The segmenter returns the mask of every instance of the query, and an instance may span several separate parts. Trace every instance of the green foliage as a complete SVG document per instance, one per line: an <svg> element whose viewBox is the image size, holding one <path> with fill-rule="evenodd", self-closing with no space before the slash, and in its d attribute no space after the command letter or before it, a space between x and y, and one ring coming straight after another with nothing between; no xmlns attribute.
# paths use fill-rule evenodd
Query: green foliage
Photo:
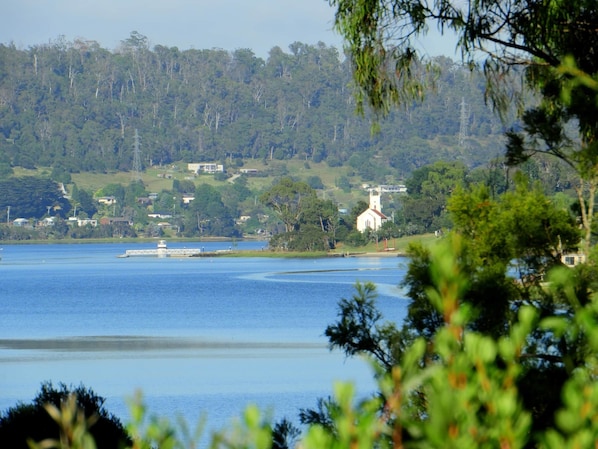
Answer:
<svg viewBox="0 0 598 449"><path fill-rule="evenodd" d="M86 418L82 409L78 408L76 395L72 394L62 402L59 408L49 403L44 405L44 408L50 417L54 420L58 427L60 432L60 437L57 439L47 438L38 443L29 438L27 441L30 449L66 448L73 449L97 449L95 438L87 430L94 425L97 419L93 416Z"/></svg>
<svg viewBox="0 0 598 449"><path fill-rule="evenodd" d="M131 419L126 427L132 441L131 449L165 449L194 448L199 445L204 427L204 420L200 419L192 433L184 420L180 419L174 424L166 417L159 417L154 415L150 415L143 398L142 394L139 390L128 402Z"/></svg>
<svg viewBox="0 0 598 449"><path fill-rule="evenodd" d="M95 197L104 197L111 196L115 197L118 203L123 204L125 199L125 188L122 184L112 183L103 187L100 191L96 192Z"/></svg>
<svg viewBox="0 0 598 449"><path fill-rule="evenodd" d="M190 180L180 180L176 179L174 180L173 181L173 191L179 193L193 193L195 190L195 184Z"/></svg>
<svg viewBox="0 0 598 449"><path fill-rule="evenodd" d="M41 442L34 448L39 449L53 447L75 449L117 449L130 441L119 419L104 409L104 399L83 386L71 387L61 384L56 388L50 382L42 384L40 391L31 404L19 404L0 414L0 441L3 446L13 449L28 448L28 441ZM95 445L90 445L93 440Z"/></svg>
<svg viewBox="0 0 598 449"><path fill-rule="evenodd" d="M400 198L402 227L413 230L409 233L423 233L432 232L450 226L447 215L446 206L451 193L459 186L467 185L467 169L462 163L438 161L432 164L424 166L414 171L405 183L409 194Z"/></svg>
<svg viewBox="0 0 598 449"><path fill-rule="evenodd" d="M93 199L93 195L89 192L82 190L78 189L76 185L73 185L71 196L71 203L73 207L73 213L79 216L83 211L87 217L92 217L97 212L97 208L96 203Z"/></svg>
<svg viewBox="0 0 598 449"><path fill-rule="evenodd" d="M194 199L190 204L188 209L185 213L184 226L184 234L187 236L197 235L202 236L207 235L216 236L239 237L240 233L236 227L232 211L224 204L221 193L214 187L207 184L200 184L195 191Z"/></svg>
<svg viewBox="0 0 598 449"><path fill-rule="evenodd" d="M297 251L302 252L327 251L331 249L330 243L326 234L314 226L303 226L299 231L282 232L271 237L268 243L269 249L276 251Z"/></svg>
<svg viewBox="0 0 598 449"><path fill-rule="evenodd" d="M50 176L53 181L65 184L69 184L72 182L70 173L66 171L61 167L53 167L52 172Z"/></svg>
<svg viewBox="0 0 598 449"><path fill-rule="evenodd" d="M580 235L575 222L567 210L557 208L553 202L543 194L538 185L530 185L525 178L521 177L516 180L515 189L493 199L485 186L477 186L468 191L457 188L448 205L455 231L466 237L479 258L476 263L480 265L488 265L499 262L505 265L516 261L516 265L523 276L534 275L540 278L549 267L559 262L563 252L574 251L579 243Z"/></svg>
<svg viewBox="0 0 598 449"><path fill-rule="evenodd" d="M378 238L382 240L385 239L392 239L400 237L402 235L402 231L400 227L396 224L391 221L386 221L378 231Z"/></svg>
<svg viewBox="0 0 598 449"><path fill-rule="evenodd" d="M368 411L372 404L361 403L349 410L354 432L350 447L367 447L372 434L377 435L376 442L383 447L477 447L593 447L597 437L595 420L598 397L594 383L598 309L594 299L581 307L574 294L581 290L580 279L572 270L563 268L552 273L548 284L553 292L562 291L570 304L578 304L573 313L546 315L540 308L522 306L513 317L510 326L498 337L474 330L477 316L464 299L472 287L469 272L461 270L463 254L459 241L447 242L429 253L429 259L422 269L428 273L427 280L421 280L430 305L437 313L438 323L429 333L405 340L396 360L380 380L380 391L383 404ZM543 408L545 396L528 394L524 388L534 385L529 373L537 372L552 359L537 357L538 330L551 335L563 346L577 346L575 362L567 354L556 366L567 360L563 378L547 377L538 388L559 399L552 413L556 413L551 425L546 425L545 418L538 410ZM334 329L341 330L341 323L354 323L343 328L340 340L337 335L328 335L349 353L355 348L360 349L379 363L379 357L373 345L356 346L350 336L362 337L380 317L373 308L371 301L365 302L365 291L353 298L353 306L348 308L345 300L340 302L341 318ZM336 435L344 421L332 413L333 425L309 430L306 439L328 447L346 447L350 445L335 446L342 440ZM367 435L357 431L364 415L378 418L370 422ZM354 314L349 310L355 310L368 303L368 312ZM354 321L349 320L350 316L361 317ZM535 375L535 382L540 381L541 376ZM361 338L365 343L371 339Z"/></svg>
<svg viewBox="0 0 598 449"><path fill-rule="evenodd" d="M276 423L272 431L272 449L291 449L295 447L301 432L293 423L286 419L282 419L281 421Z"/></svg>
<svg viewBox="0 0 598 449"><path fill-rule="evenodd" d="M19 217L28 218L41 218L48 214L48 206L54 215L66 217L70 209L70 204L63 196L57 183L49 179L32 177L23 177L21 178L10 178L0 180L0 211L6 218L7 209L10 205L11 210L10 214L12 219Z"/></svg>
<svg viewBox="0 0 598 449"><path fill-rule="evenodd" d="M315 198L315 191L305 183L301 182L296 182L287 177L282 179L270 189L261 195L260 202L274 210L280 220L284 223L286 232L290 232L298 229L301 216L304 212L305 204L310 198Z"/></svg>
<svg viewBox="0 0 598 449"><path fill-rule="evenodd" d="M369 242L365 234L356 230L348 232L343 241L350 246L355 247L365 246Z"/></svg>
<svg viewBox="0 0 598 449"><path fill-rule="evenodd" d="M320 177L318 176L310 176L307 181L308 185L313 189L320 189L320 190L324 189L324 185Z"/></svg>
<svg viewBox="0 0 598 449"><path fill-rule="evenodd" d="M359 89L358 104L367 104L376 111L387 115L395 103L409 105L413 99L420 99L428 86L434 82L434 70L429 67L425 71L418 55L418 41L432 27L444 34L456 36L456 50L460 50L463 57L472 67L478 64L481 57L486 56L485 70L489 92L497 107L504 112L509 103L513 101L514 85L506 85L504 75L520 64L528 71L527 82L534 89L544 89L543 94L558 92L548 75L554 72L566 56L572 55L586 73L595 73L588 67L595 67L596 61L588 56L597 45L595 34L591 28L583 25L594 21L597 13L592 0L578 0L565 3L558 0L539 5L535 0L510 0L498 2L470 2L460 3L448 0L432 2L404 0L330 0L331 5L336 8L335 28L344 38L350 55L355 81ZM563 33L563 27L577 31ZM506 86L511 97L506 96Z"/></svg>
<svg viewBox="0 0 598 449"><path fill-rule="evenodd" d="M327 251L335 246L337 229L339 220L337 206L330 200L322 200L317 198L315 190L303 182L296 182L289 178L283 178L270 189L263 193L260 198L260 202L273 210L278 218L284 223L285 232L274 235L269 243L270 249L281 250L304 251Z"/></svg>
<svg viewBox="0 0 598 449"><path fill-rule="evenodd" d="M399 338L398 332L391 323L383 324L379 323L382 317L381 313L375 308L376 288L372 282L359 283L355 284L356 294L350 299L342 299L339 303L339 319L337 323L329 326L325 329L325 334L329 341L330 349L339 348L348 356L354 356L360 354L367 354L374 358L378 364L386 370L390 370L396 361L395 354L393 353L395 344Z"/></svg>
<svg viewBox="0 0 598 449"><path fill-rule="evenodd" d="M272 432L270 426L264 421L258 408L254 406L248 406L243 414L242 419L233 424L232 428L215 434L210 445L211 449L223 448L256 449L270 449L272 446Z"/></svg>

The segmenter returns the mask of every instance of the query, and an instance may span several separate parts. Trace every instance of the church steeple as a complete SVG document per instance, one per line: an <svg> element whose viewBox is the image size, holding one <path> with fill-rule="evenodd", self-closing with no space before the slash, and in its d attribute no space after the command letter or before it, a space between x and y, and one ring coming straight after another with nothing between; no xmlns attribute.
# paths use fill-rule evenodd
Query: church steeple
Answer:
<svg viewBox="0 0 598 449"><path fill-rule="evenodd" d="M370 209L376 210L381 212L382 208L380 197L381 197L380 193L378 189L374 188L370 189L370 200L369 205Z"/></svg>

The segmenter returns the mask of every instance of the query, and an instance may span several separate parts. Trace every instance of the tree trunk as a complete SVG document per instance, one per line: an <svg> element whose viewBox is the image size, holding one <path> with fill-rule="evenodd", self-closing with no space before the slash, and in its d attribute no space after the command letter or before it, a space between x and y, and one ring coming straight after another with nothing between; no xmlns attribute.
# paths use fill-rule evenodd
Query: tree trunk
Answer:
<svg viewBox="0 0 598 449"><path fill-rule="evenodd" d="M594 211L595 196L597 187L598 177L592 176L589 181L585 182L581 178L579 186L575 188L580 205L582 224L584 231L584 236L581 249L586 261L589 255L591 243L591 235ZM586 185L587 183L587 202L584 194Z"/></svg>

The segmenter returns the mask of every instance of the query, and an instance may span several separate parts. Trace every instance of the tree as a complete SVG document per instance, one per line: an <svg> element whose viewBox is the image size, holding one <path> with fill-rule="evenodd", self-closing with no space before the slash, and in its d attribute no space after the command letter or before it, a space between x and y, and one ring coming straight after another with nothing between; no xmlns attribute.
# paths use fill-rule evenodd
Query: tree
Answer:
<svg viewBox="0 0 598 449"><path fill-rule="evenodd" d="M82 211L89 217L92 217L97 211L97 207L92 195L88 192L84 190L80 190L76 185L73 185L71 196L71 204L73 205L74 213L75 215Z"/></svg>
<svg viewBox="0 0 598 449"><path fill-rule="evenodd" d="M457 151L455 135L459 130L458 105L463 96L472 110L472 130L489 129L494 138L500 129L490 110L484 106L480 71L469 74L446 58L437 62L443 73L439 74L437 95L396 115L382 127L385 133L371 139L369 119L355 116L351 89L347 89L351 75L350 64L331 47L293 43L287 53L277 47L267 62L255 57L247 49L231 52L220 50L179 50L158 45L150 50L147 38L136 32L113 52L88 41L60 42L19 49L14 46L0 46L0 85L4 107L0 111L0 164L33 168L55 167L60 178L82 172L108 173L117 170L132 170L134 160L134 130L138 129L144 143L142 163L161 166L182 161L229 160L234 166L246 158L296 158L309 163L326 162L332 166L341 166L356 153L368 154L353 160L357 172L382 183L392 167L401 170L401 177L407 177L410 171L434 160L437 148L428 140L446 132L449 142L443 150L450 159L463 158L478 165L495 156L495 149L471 133L470 140L477 150L465 152ZM399 138L405 144L396 147Z"/></svg>
<svg viewBox="0 0 598 449"><path fill-rule="evenodd" d="M348 356L367 354L381 366L385 371L390 372L398 360L396 351L397 347L396 343L400 339L398 331L393 323L381 324L382 314L376 309L375 302L377 295L375 286L372 282L359 283L355 285L356 294L350 299L341 299L338 306L339 321L326 328L325 335L328 339L330 348L340 348Z"/></svg>
<svg viewBox="0 0 598 449"><path fill-rule="evenodd" d="M224 205L220 192L214 187L207 184L200 184L195 191L194 200L190 203L188 211L185 214L185 234L202 236L207 235L217 236L238 237L239 232L235 225L233 215L229 208Z"/></svg>
<svg viewBox="0 0 598 449"><path fill-rule="evenodd" d="M460 162L450 162L438 161L432 164L426 165L413 171L406 183L409 195L402 198L402 216L405 226L415 227L420 233L431 232L448 226L446 206L452 191L460 185L465 185L467 181L467 168Z"/></svg>
<svg viewBox="0 0 598 449"><path fill-rule="evenodd" d="M98 192L97 192L96 196L112 196L116 198L117 203L124 204L126 192L124 187L121 184L113 183L105 186Z"/></svg>
<svg viewBox="0 0 598 449"><path fill-rule="evenodd" d="M276 422L272 430L272 442L271 449L290 449L296 447L297 441L301 432L294 424L284 417L280 422Z"/></svg>
<svg viewBox="0 0 598 449"><path fill-rule="evenodd" d="M284 224L286 232L290 232L298 229L300 220L305 211L306 204L310 199L314 199L316 195L315 191L304 182L294 182L291 178L285 177L267 191L260 196L260 202L273 209L280 219Z"/></svg>
<svg viewBox="0 0 598 449"><path fill-rule="evenodd" d="M365 201L363 200L359 200L356 205L352 208L348 220L351 227L351 229L355 228L357 220L358 217L365 211L369 208L369 204Z"/></svg>
<svg viewBox="0 0 598 449"><path fill-rule="evenodd" d="M317 198L315 191L304 182L295 182L289 178L284 178L259 198L264 205L273 208L279 218L284 224L286 232L275 235L270 241L270 247L273 248L300 251L325 251L335 247L336 239L336 231L339 225L339 218L338 207L330 200L324 200Z"/></svg>
<svg viewBox="0 0 598 449"><path fill-rule="evenodd" d="M508 134L507 158L510 164L516 164L540 152L559 157L574 167L581 180L577 188L585 234L583 247L585 254L589 254L595 194L598 186L598 116L594 93L587 83L572 83L576 75L561 68L568 62L592 78L598 73L598 59L593 56L598 48L598 34L594 31L598 19L598 9L594 0L577 0L573 1L503 0L490 2L441 0L433 2L404 0L330 0L337 9L335 27L346 40L358 89L357 98L362 111L365 102L376 112L385 116L393 106L422 96L431 70L421 67L414 41L427 33L429 27L456 34L458 47L467 63L474 65L483 57L489 95L500 113L505 114L513 100L523 109L523 89L517 89L512 78L504 76L521 67L524 76L522 86L539 95L539 105L526 108L521 117L523 125L521 131L511 130ZM561 96L566 87L567 98Z"/></svg>
<svg viewBox="0 0 598 449"><path fill-rule="evenodd" d="M65 217L68 213L70 209L70 205L67 199L64 198L57 183L48 179L26 176L28 177L10 178L0 181L0 210L6 210L11 206L11 217L40 218L48 213L48 208L53 211L52 213Z"/></svg>
<svg viewBox="0 0 598 449"><path fill-rule="evenodd" d="M2 445L14 449L29 449L28 440L39 442L46 439L60 440L59 423L55 422L46 410L46 406L52 406L58 409L66 402L71 395L75 397L77 408L83 411L85 418L93 423L89 429L98 449L119 449L125 445L130 444L131 440L120 420L104 408L105 399L99 396L90 389L83 386L71 387L61 384L55 388L50 381L42 384L40 391L30 404L19 404L0 414L0 441Z"/></svg>

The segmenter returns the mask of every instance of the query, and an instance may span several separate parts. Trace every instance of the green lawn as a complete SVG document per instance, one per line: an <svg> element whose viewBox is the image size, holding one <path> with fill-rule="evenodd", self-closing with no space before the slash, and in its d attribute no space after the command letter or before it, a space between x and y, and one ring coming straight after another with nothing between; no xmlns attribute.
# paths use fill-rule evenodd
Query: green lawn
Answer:
<svg viewBox="0 0 598 449"><path fill-rule="evenodd" d="M307 169L305 162L300 160L276 161L250 160L246 162L243 168L255 168L262 173L270 171L275 174L266 177L256 176L248 176L248 187L258 193L269 188L276 179L281 176L276 173L285 173L289 176L304 181L316 176L321 179L326 189L317 191L321 197L335 201L341 207L350 207L359 200L368 200L367 192L361 188L361 179L352 175L352 169L348 167L339 167L331 168L325 163L314 163L310 161ZM175 179L179 180L192 179L196 186L202 183L218 186L225 185L228 181L216 181L213 175L200 175L195 177L187 171L187 164L183 162L162 167L150 167L140 174L148 192L160 192L164 190L172 190L172 184ZM120 184L125 186L132 182L134 178L132 173L128 172L95 173L88 172L71 174L71 178L78 188L94 193L109 184ZM39 168L35 170L28 170L17 167L14 170L16 176L48 176L51 172L50 168ZM354 186L350 192L344 192L336 186L337 179L341 176L347 176ZM239 169L232 168L230 173L235 173Z"/></svg>

